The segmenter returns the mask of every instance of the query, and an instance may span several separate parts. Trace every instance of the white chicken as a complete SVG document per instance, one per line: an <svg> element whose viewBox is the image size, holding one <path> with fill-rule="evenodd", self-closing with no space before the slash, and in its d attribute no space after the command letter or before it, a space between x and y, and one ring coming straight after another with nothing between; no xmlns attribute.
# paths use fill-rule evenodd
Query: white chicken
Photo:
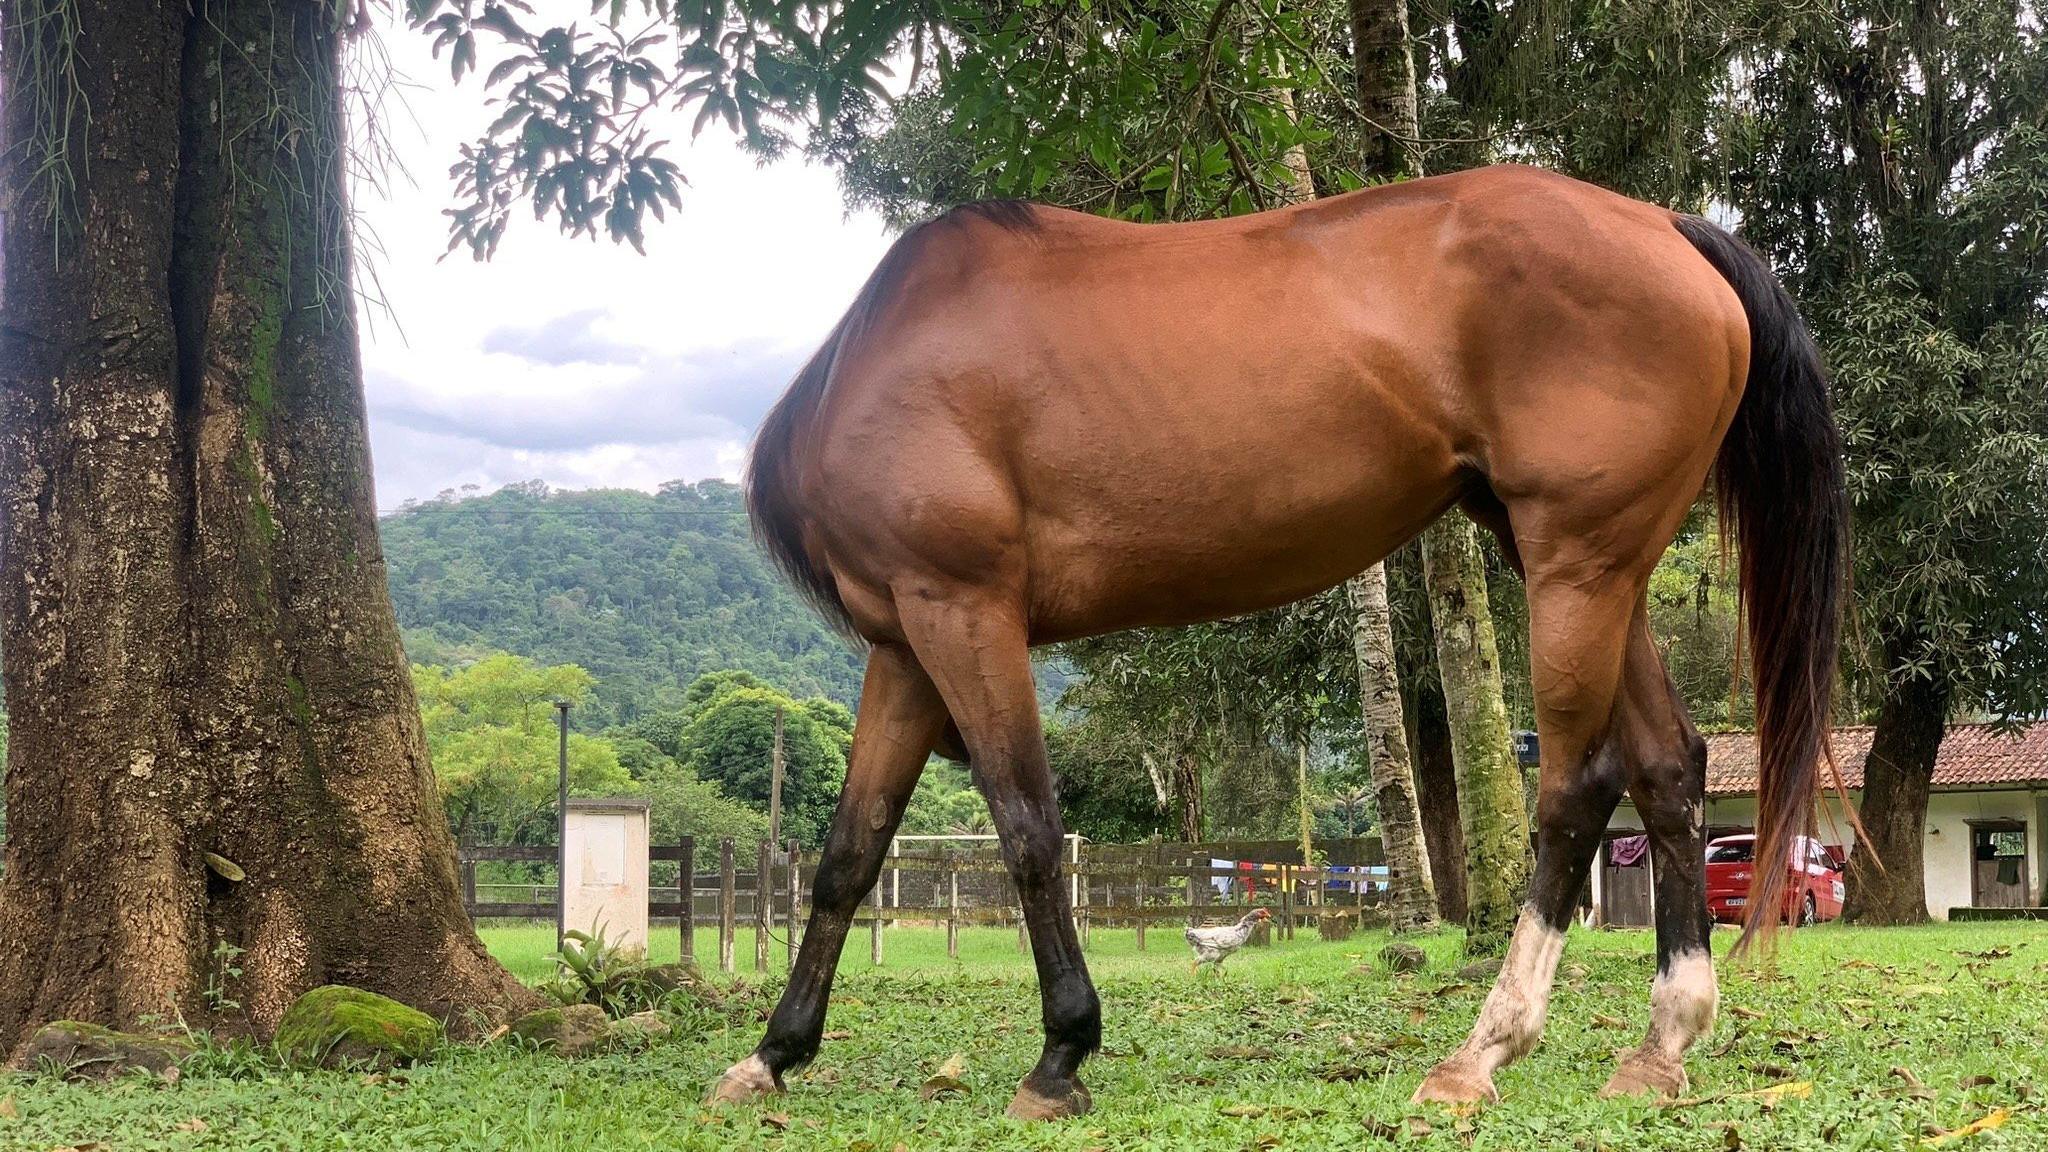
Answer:
<svg viewBox="0 0 2048 1152"><path fill-rule="evenodd" d="M1197 973L1203 964L1210 964L1220 971L1223 961L1246 944L1257 924L1269 920L1271 914L1265 907L1254 908L1233 925L1206 927L1191 927L1185 931L1185 938L1194 951L1196 959L1191 967L1191 975Z"/></svg>

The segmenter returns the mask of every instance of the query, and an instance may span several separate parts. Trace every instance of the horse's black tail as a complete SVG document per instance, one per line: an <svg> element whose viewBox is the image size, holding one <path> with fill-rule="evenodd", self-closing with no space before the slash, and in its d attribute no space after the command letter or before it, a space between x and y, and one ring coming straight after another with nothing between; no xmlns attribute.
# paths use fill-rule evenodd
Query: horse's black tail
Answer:
<svg viewBox="0 0 2048 1152"><path fill-rule="evenodd" d="M1817 767L1824 757L1834 772L1829 729L1849 543L1849 513L1840 443L1820 354L1790 296L1761 256L1706 219L1681 215L1674 225L1732 286L1750 319L1751 353L1745 393L1716 460L1714 475L1724 534L1733 534L1739 553L1740 596L1747 618L1760 753L1756 861L1739 950L1772 933L1783 910L1787 856L1795 837L1813 828Z"/></svg>
<svg viewBox="0 0 2048 1152"><path fill-rule="evenodd" d="M831 628L849 639L859 641L855 628L832 574L819 563L805 543L801 518L794 497L801 427L820 402L848 321L842 319L764 418L752 444L744 484L749 517L755 539Z"/></svg>

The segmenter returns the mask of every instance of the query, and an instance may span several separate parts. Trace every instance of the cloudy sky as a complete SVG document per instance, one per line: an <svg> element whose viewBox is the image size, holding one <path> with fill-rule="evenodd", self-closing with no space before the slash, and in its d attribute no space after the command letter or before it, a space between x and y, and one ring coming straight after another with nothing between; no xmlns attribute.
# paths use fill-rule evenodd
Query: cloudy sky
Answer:
<svg viewBox="0 0 2048 1152"><path fill-rule="evenodd" d="M394 26L380 36L393 73L376 114L400 161L380 189L358 182L355 200L368 230L359 257L363 281L389 305L365 310L364 355L379 503L384 508L474 483L485 490L534 477L559 487L630 486L650 489L665 480L737 475L753 425L844 308L888 242L878 219L844 214L833 172L793 161L761 169L715 127L691 144L686 125L673 125L671 152L690 181L681 211L649 232L645 257L605 241L572 240L522 214L490 264L474 264L465 251L447 255L445 210L454 200L446 172L460 145L492 117L475 76L454 87L423 37Z"/></svg>

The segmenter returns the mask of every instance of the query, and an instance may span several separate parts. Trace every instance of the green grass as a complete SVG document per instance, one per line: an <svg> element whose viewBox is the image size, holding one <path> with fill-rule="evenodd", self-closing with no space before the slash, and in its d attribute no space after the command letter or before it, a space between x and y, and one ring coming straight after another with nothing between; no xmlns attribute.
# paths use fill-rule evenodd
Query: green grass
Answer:
<svg viewBox="0 0 2048 1152"><path fill-rule="evenodd" d="M1106 1049L1085 1071L1098 1108L1082 1120L1035 1128L1004 1120L1001 1109L1038 1050L1038 1006L1029 964L1005 929L967 932L960 961L947 960L939 931L892 930L881 970L868 964L864 931L851 940L828 1027L844 1032L771 1108L706 1113L697 1102L709 1080L754 1044L778 976L753 977L751 933L740 934L741 980L724 1011L689 1016L674 1039L647 1050L573 1062L504 1048L451 1048L429 1065L392 1078L282 1072L249 1053L211 1053L174 1085L134 1078L111 1086L68 1085L49 1078L0 1079L0 1149L51 1149L103 1141L109 1152L169 1150L600 1149L1218 1149L1387 1147L1510 1150L1915 1149L1929 1132L1954 1129L2001 1107L2013 1110L2005 1126L1950 1146L1974 1150L2048 1147L2048 925L1986 924L1885 931L1820 928L1786 939L1775 975L1723 962L1723 1020L1689 1059L1693 1102L1674 1107L1594 1098L1619 1049L1640 1039L1653 967L1648 933L1575 933L1541 1048L1498 1078L1505 1102L1468 1117L1408 1106L1406 1098L1430 1063L1460 1041L1485 990L1455 983L1457 935L1425 940L1432 965L1417 977L1389 977L1372 962L1380 936L1326 945L1308 935L1236 957L1222 977L1190 980L1176 933L1156 931L1150 954L1138 954L1128 933L1096 931L1090 955L1105 1004ZM525 976L545 972L547 927L491 926L491 946ZM971 1094L922 1101L917 1087L954 1052L964 1053ZM1735 1095L1785 1081L1812 1083L1808 1098Z"/></svg>

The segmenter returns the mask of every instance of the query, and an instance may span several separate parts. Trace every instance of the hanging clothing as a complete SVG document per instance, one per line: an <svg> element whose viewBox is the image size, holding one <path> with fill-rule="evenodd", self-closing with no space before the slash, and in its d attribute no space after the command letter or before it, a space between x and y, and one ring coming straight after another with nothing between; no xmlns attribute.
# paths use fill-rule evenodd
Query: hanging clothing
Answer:
<svg viewBox="0 0 2048 1152"><path fill-rule="evenodd" d="M1646 835L1635 835L1615 838L1609 842L1609 862L1612 867L1632 867L1642 862L1647 852L1648 842Z"/></svg>

